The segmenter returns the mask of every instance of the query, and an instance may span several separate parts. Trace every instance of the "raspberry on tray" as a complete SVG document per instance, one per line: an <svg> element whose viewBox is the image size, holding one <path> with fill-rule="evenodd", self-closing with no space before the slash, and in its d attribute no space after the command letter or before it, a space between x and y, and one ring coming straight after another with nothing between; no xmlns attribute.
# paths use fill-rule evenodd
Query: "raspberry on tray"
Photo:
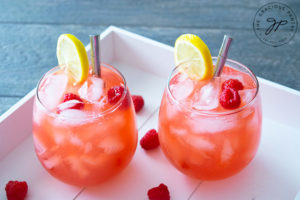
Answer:
<svg viewBox="0 0 300 200"><path fill-rule="evenodd" d="M149 190L148 191L148 196L149 200L170 200L170 196L168 188L165 184L161 183L158 187L155 187Z"/></svg>
<svg viewBox="0 0 300 200"><path fill-rule="evenodd" d="M6 185L5 189L6 191L7 200L24 200L26 196L28 190L28 186L26 182L24 181L9 181Z"/></svg>
<svg viewBox="0 0 300 200"><path fill-rule="evenodd" d="M132 99L136 113L138 112L143 108L144 104L144 100L142 96L138 95L132 95L132 97L131 95Z"/></svg>
<svg viewBox="0 0 300 200"><path fill-rule="evenodd" d="M158 134L156 130L154 129L152 129L148 131L143 137L140 141L140 144L143 149L147 150L151 150L156 148L160 145L159 142Z"/></svg>

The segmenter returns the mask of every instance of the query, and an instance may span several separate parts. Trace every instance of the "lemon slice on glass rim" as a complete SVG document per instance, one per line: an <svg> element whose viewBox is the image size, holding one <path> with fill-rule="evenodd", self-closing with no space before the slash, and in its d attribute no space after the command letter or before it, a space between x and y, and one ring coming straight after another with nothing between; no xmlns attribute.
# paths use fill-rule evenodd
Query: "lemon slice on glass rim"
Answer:
<svg viewBox="0 0 300 200"><path fill-rule="evenodd" d="M59 36L57 44L57 52L56 50L57 55L58 63L60 66L64 66L72 76L77 83L80 83L86 80L88 76L89 68L88 57L84 46L82 42L72 34L63 34Z"/></svg>
<svg viewBox="0 0 300 200"><path fill-rule="evenodd" d="M180 65L179 69L187 74L191 79L200 80L207 80L213 78L214 69L210 52L207 46L198 36L191 34L183 34L177 38L174 49L175 65ZM194 60L191 62L185 62L190 60Z"/></svg>

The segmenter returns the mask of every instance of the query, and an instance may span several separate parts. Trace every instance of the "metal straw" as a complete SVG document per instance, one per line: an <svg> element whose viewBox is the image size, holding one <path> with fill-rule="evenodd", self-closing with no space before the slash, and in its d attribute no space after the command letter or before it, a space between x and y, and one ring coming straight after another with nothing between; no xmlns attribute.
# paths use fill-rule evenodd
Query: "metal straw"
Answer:
<svg viewBox="0 0 300 200"><path fill-rule="evenodd" d="M99 76L97 77L101 77L101 72L100 65L101 67L100 52L100 45L99 41L100 36L98 35L90 35L89 38L90 36L91 52L92 68L92 72L93 74Z"/></svg>
<svg viewBox="0 0 300 200"><path fill-rule="evenodd" d="M221 75L223 67L224 67L227 57L227 56L231 42L232 42L232 38L226 35L224 35L224 37L223 42L219 51L219 53L217 58L216 69L214 75L214 77L219 77Z"/></svg>

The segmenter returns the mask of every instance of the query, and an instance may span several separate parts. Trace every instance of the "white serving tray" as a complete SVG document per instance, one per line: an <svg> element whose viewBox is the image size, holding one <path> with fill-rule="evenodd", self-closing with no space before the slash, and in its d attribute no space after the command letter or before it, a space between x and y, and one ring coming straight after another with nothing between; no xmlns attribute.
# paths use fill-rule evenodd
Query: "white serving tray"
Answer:
<svg viewBox="0 0 300 200"><path fill-rule="evenodd" d="M240 173L230 178L221 181L205 182L187 177L176 170L165 158L160 148L152 151L146 152L138 145L136 152L132 161L123 172L107 182L95 187L81 188L67 185L53 178L43 169L36 156L33 148L31 119L34 90L27 95L0 117L0 199L6 199L4 188L8 180L26 180L29 186L28 199L38 200L43 199L66 200L70 199L87 200L103 199L108 200L147 200L147 190L162 183L168 186L172 200L200 199L211 200L235 200L258 200L262 199L283 200L295 199L300 187L300 92L263 79L259 78L263 108L263 126L262 137L258 153L253 161ZM111 64L120 70L125 77L132 94L138 94L143 96L145 100L145 107L137 116L139 139L143 136L146 131L152 128L157 128L158 110L163 91L167 82L167 78L173 67L173 48L157 42L115 27L110 27L101 34L101 38L102 58L103 62Z"/></svg>

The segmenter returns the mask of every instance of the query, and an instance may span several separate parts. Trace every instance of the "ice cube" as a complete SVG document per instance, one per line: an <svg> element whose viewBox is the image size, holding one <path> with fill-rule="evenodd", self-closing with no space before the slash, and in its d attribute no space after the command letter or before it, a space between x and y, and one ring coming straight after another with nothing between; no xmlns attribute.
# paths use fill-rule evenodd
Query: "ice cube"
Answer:
<svg viewBox="0 0 300 200"><path fill-rule="evenodd" d="M233 128L237 126L238 126L238 119L236 115L228 116L210 116L210 117L198 115L193 113L191 113L190 117L187 121L192 133L207 134L213 134L232 129Z"/></svg>
<svg viewBox="0 0 300 200"><path fill-rule="evenodd" d="M40 88L39 91L39 97L42 103L50 110L54 109L59 104L64 93L66 89L68 83L68 79L67 75L63 74L53 74L46 77L46 78L45 82L42 83Z"/></svg>
<svg viewBox="0 0 300 200"><path fill-rule="evenodd" d="M170 129L170 133L182 136L186 134L187 134L187 130L178 128L174 126L170 126L169 129Z"/></svg>
<svg viewBox="0 0 300 200"><path fill-rule="evenodd" d="M98 102L102 96L104 96L103 92L104 86L104 82L102 79L95 77L89 77L84 83L78 91L80 97L88 101L93 102Z"/></svg>
<svg viewBox="0 0 300 200"><path fill-rule="evenodd" d="M38 139L36 138L38 137L33 136L34 143L36 151L38 155L41 155L46 152L46 146L42 144L42 142Z"/></svg>
<svg viewBox="0 0 300 200"><path fill-rule="evenodd" d="M235 79L239 80L244 86L245 81L242 75L241 76L241 72L230 72L232 73L228 74L223 73L221 77L222 81L223 82L230 79Z"/></svg>
<svg viewBox="0 0 300 200"><path fill-rule="evenodd" d="M79 107L82 106L83 108L83 103L81 101L77 100L70 100L65 102L64 102L58 105L57 107L58 111L62 111L67 109L71 109L75 107Z"/></svg>
<svg viewBox="0 0 300 200"><path fill-rule="evenodd" d="M98 154L97 156L83 155L80 157L80 159L82 162L82 163L95 167L96 165L99 169L99 166L105 166L105 165L109 159L109 157L108 156L104 156L104 154Z"/></svg>
<svg viewBox="0 0 300 200"><path fill-rule="evenodd" d="M121 139L116 136L108 136L104 138L103 138L98 145L99 148L103 149L105 153L110 154L116 153L122 151L124 147L124 145L121 141Z"/></svg>
<svg viewBox="0 0 300 200"><path fill-rule="evenodd" d="M70 125L78 125L89 122L88 121L89 115L90 114L81 110L75 109L69 109L61 111L59 115L58 116L58 120L56 121L59 125L60 124L63 122L64 124L66 123Z"/></svg>
<svg viewBox="0 0 300 200"><path fill-rule="evenodd" d="M220 84L220 80L218 79L214 79L214 80L205 85L198 91L194 94L193 101L193 107L200 110L211 110L217 108L219 104L219 98Z"/></svg>
<svg viewBox="0 0 300 200"><path fill-rule="evenodd" d="M74 134L70 134L69 139L72 144L76 146L79 146L80 147L84 145L84 144L78 136Z"/></svg>
<svg viewBox="0 0 300 200"><path fill-rule="evenodd" d="M51 157L46 160L43 160L43 163L47 169L51 169L56 166L61 162L61 157L56 155L55 155Z"/></svg>
<svg viewBox="0 0 300 200"><path fill-rule="evenodd" d="M225 162L229 160L229 158L230 160L233 154L233 149L231 144L229 140L225 140L224 145L223 143L223 148L221 152L221 162Z"/></svg>
<svg viewBox="0 0 300 200"><path fill-rule="evenodd" d="M85 178L88 174L89 176L89 173L88 168L87 170L85 166L82 162L77 156L70 156L66 158L67 161L70 165L72 170L76 173L77 173L80 178Z"/></svg>
<svg viewBox="0 0 300 200"><path fill-rule="evenodd" d="M243 89L245 90L240 90L239 92L241 99L243 105L244 105L250 102L253 98L256 92L256 89Z"/></svg>
<svg viewBox="0 0 300 200"><path fill-rule="evenodd" d="M172 100L168 99L166 99L170 97L165 97L164 103L165 109L164 113L166 113L166 116L169 120L176 119L176 118L178 114L178 110L180 110L181 109L178 104L177 104L173 102L171 103Z"/></svg>
<svg viewBox="0 0 300 200"><path fill-rule="evenodd" d="M60 144L64 143L65 139L65 134L59 133L60 132L55 132L54 135L54 139L56 143L56 144Z"/></svg>
<svg viewBox="0 0 300 200"><path fill-rule="evenodd" d="M190 136L186 136L184 140L185 140L187 144L191 145L193 147L201 150L205 150L210 151L215 149L215 145L208 140L198 135L194 136L196 135L188 135Z"/></svg>
<svg viewBox="0 0 300 200"><path fill-rule="evenodd" d="M176 80L173 84L170 85L170 90L172 94L175 98L176 100L180 101L186 98L193 92L194 88L194 81L189 78L185 73L184 73L176 75L178 76Z"/></svg>
<svg viewBox="0 0 300 200"><path fill-rule="evenodd" d="M89 153L92 149L93 147L91 143L89 141L84 147L84 153Z"/></svg>

